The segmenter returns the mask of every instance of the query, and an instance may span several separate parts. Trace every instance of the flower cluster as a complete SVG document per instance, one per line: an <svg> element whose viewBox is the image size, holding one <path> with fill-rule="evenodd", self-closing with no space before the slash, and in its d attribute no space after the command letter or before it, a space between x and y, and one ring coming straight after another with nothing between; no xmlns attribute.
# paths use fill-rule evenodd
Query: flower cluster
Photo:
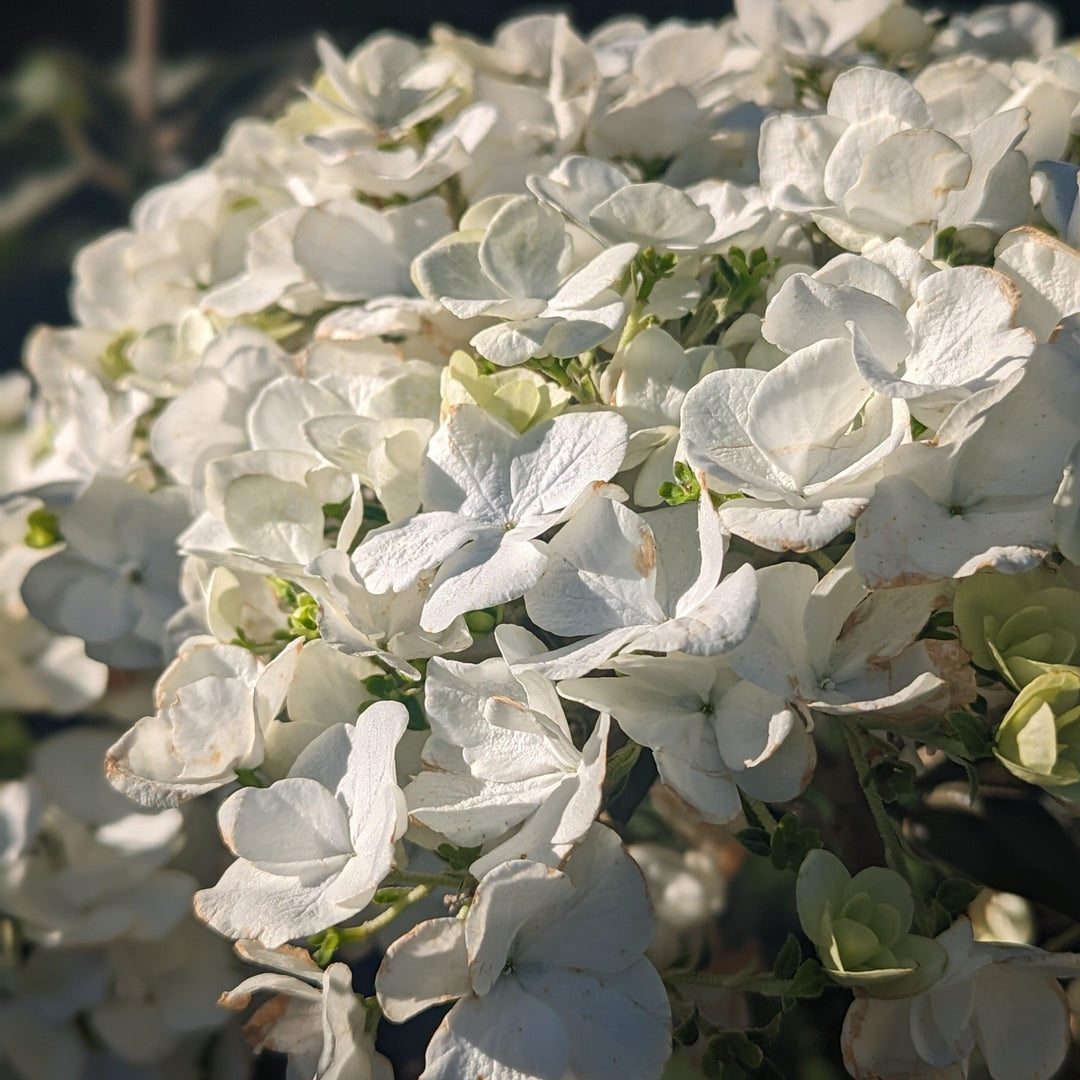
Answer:
<svg viewBox="0 0 1080 1080"><path fill-rule="evenodd" d="M422 1080L659 1080L674 1046L708 1076L756 1076L776 1027L712 1016L693 991L703 983L775 997L782 1013L832 984L855 992L841 1038L847 1071L858 1078L961 1077L978 1053L995 1079L1052 1077L1069 1048L1064 979L1080 973L1080 957L975 934L999 910L923 855L903 819L942 766L1007 784L1060 823L1080 801L1080 48L1056 45L1051 18L1029 2L944 19L891 0L746 0L717 24L614 22L585 37L560 15L508 22L488 44L440 27L422 44L381 33L347 55L319 40L320 74L275 120L241 120L206 166L141 198L129 227L91 244L75 259L72 326L33 334L22 375L3 383L0 530L0 705L15 714L83 715L84 726L38 741L14 718L3 737L20 751L0 790L0 1066L22 1080L82 1080L104 1055L160 1070L146 1076L242 1075L224 1011L271 992L245 1028L253 1046L287 1053L296 1078L388 1077L375 1033L441 1004ZM797 937L770 974L722 974L714 921L736 866L709 846L737 832L748 850L796 874ZM877 860L818 813L849 778ZM382 962L364 994L346 966L376 945ZM261 972L239 982L223 938Z"/></svg>

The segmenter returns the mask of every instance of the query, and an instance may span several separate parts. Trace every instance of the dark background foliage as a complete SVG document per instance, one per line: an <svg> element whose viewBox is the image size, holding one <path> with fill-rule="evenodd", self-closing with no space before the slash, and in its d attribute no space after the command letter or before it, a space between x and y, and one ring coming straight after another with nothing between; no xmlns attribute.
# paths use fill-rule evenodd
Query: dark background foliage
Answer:
<svg viewBox="0 0 1080 1080"><path fill-rule="evenodd" d="M484 4L469 0L408 0L394 5L338 0L262 0L257 4L232 0L159 0L158 50L170 84L153 132L133 118L129 95L116 88L117 76L130 66L132 14L141 0L25 0L4 5L4 33L0 38L0 369L17 365L26 333L37 323L66 323L70 257L86 241L125 222L132 199L143 189L195 166L214 150L230 120L245 113L273 110L313 68L312 32L328 31L344 49L384 26L422 38L434 21L486 36L508 17L547 6L563 6L586 31L617 15L634 12L656 22L674 15L692 20L721 17L731 9L730 0L577 0L569 4ZM1080 4L1057 0L1065 33L1080 34ZM58 109L46 115L27 96L40 91L43 79L59 97ZM84 156L87 142L97 156L86 163L90 175L79 180L61 171ZM932 5L947 9L973 6L956 0ZM43 176L53 180L53 189L27 182Z"/></svg>

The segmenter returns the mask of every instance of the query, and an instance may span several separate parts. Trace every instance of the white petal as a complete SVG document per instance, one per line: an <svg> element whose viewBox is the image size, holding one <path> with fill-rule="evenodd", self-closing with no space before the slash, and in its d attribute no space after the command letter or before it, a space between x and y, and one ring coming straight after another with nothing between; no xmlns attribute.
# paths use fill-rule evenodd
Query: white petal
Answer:
<svg viewBox="0 0 1080 1080"><path fill-rule="evenodd" d="M423 921L390 945L377 973L376 990L381 1008L389 1020L399 1023L436 1004L467 995L470 991L464 922L454 918L440 918Z"/></svg>

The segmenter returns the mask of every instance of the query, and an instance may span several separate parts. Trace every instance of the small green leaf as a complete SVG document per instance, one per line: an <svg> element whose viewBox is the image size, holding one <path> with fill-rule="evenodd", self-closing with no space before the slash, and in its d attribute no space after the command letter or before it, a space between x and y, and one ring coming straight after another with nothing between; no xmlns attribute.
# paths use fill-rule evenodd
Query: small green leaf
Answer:
<svg viewBox="0 0 1080 1080"><path fill-rule="evenodd" d="M955 916L966 910L977 897L981 891L980 886L964 878L949 878L941 884L937 890L935 898L951 915Z"/></svg>
<svg viewBox="0 0 1080 1080"><path fill-rule="evenodd" d="M802 952L800 944L794 934L789 933L785 942L778 953L773 966L773 974L779 979L793 979L798 971L802 957Z"/></svg>
<svg viewBox="0 0 1080 1080"><path fill-rule="evenodd" d="M735 834L738 841L752 854L760 856L769 856L771 852L771 839L769 834L766 830L761 828L752 827L741 830Z"/></svg>
<svg viewBox="0 0 1080 1080"><path fill-rule="evenodd" d="M807 959L801 964L792 981L790 991L792 997L803 999L810 999L819 997L829 982L819 962L814 959Z"/></svg>

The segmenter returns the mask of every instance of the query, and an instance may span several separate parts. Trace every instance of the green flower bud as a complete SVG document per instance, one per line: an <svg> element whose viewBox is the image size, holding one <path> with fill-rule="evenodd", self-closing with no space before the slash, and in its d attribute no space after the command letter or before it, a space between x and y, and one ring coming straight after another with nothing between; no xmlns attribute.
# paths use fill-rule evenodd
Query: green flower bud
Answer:
<svg viewBox="0 0 1080 1080"><path fill-rule="evenodd" d="M453 353L442 377L442 393L444 406L475 403L487 412L509 423L520 432L561 412L572 395L535 372L521 367L484 372L469 354L460 350Z"/></svg>
<svg viewBox="0 0 1080 1080"><path fill-rule="evenodd" d="M852 877L838 857L822 849L810 851L799 870L796 896L801 927L816 947L827 975L841 985L860 988L875 997L904 997L920 992L940 977L946 961L945 950L937 941L909 933L915 906L909 885L896 871L873 866Z"/></svg>
<svg viewBox="0 0 1080 1080"><path fill-rule="evenodd" d="M1080 804L1080 669L1061 668L1046 673L1031 681L1022 689L1000 725L995 738L994 753L1006 768L1019 778L1043 788L1060 798Z"/></svg>
<svg viewBox="0 0 1080 1080"><path fill-rule="evenodd" d="M1020 689L1049 670L1066 665L1080 665L1080 580L1070 570L1042 567L1022 575L1008 575L993 571L979 572L961 581L957 589L954 605L954 618L962 644L979 667L999 671L1015 689Z"/></svg>

